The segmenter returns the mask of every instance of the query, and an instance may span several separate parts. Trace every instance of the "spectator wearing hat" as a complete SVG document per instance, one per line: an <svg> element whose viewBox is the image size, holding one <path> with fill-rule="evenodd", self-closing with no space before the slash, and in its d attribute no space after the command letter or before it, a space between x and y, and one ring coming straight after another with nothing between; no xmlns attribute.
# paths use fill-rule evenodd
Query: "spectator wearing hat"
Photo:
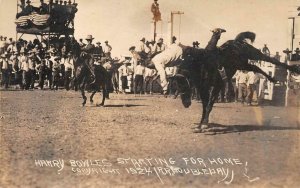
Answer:
<svg viewBox="0 0 300 188"><path fill-rule="evenodd" d="M52 67L52 76L53 80L52 89L58 90L58 86L60 78L60 67L61 69L60 63L60 59L62 59L58 56L57 55L54 59L54 61Z"/></svg>
<svg viewBox="0 0 300 188"><path fill-rule="evenodd" d="M20 64L19 57L18 59L19 54L16 50L10 57L9 60L12 68L12 72L14 76L14 80L15 82L13 83L20 86L21 89L22 85L22 74L20 70Z"/></svg>
<svg viewBox="0 0 300 188"><path fill-rule="evenodd" d="M125 61L123 65L119 67L118 71L120 76L122 87L122 93L126 94L125 93L125 91L128 87L128 83L127 76L129 75L129 71L128 66L130 64L128 60L125 60Z"/></svg>
<svg viewBox="0 0 300 188"><path fill-rule="evenodd" d="M48 85L49 83L49 87L50 89L52 88L53 78L52 71L54 58L52 62L50 59L51 57L49 53L46 53L45 56L44 61L45 59L45 75L47 78L49 82Z"/></svg>
<svg viewBox="0 0 300 188"><path fill-rule="evenodd" d="M270 56L270 51L268 47L267 48L267 44L264 44L264 47L262 49L262 53L268 56Z"/></svg>
<svg viewBox="0 0 300 188"><path fill-rule="evenodd" d="M36 77L36 67L37 63L36 62L36 58L34 53L35 53L32 49L29 53L28 57L28 61L29 75L29 79L30 87L28 88L33 89L34 89L34 85Z"/></svg>
<svg viewBox="0 0 300 188"><path fill-rule="evenodd" d="M26 5L24 9L22 10L21 15L22 16L29 15L36 9L31 5L31 1L29 0L27 0L26 3Z"/></svg>
<svg viewBox="0 0 300 188"><path fill-rule="evenodd" d="M142 94L143 90L143 85L144 79L143 79L144 77L143 76L145 72L145 68L142 64L140 60L138 63L137 61L137 65L134 71L134 94L140 93L140 95Z"/></svg>
<svg viewBox="0 0 300 188"><path fill-rule="evenodd" d="M276 52L275 56L273 57L277 60L280 61L281 57L279 54L279 52Z"/></svg>
<svg viewBox="0 0 300 188"><path fill-rule="evenodd" d="M103 48L103 51L106 58L111 59L111 54L112 48L110 44L108 44L108 41L105 41L105 44Z"/></svg>
<svg viewBox="0 0 300 188"><path fill-rule="evenodd" d="M148 91L148 87L149 89L150 94L152 94L153 88L153 83L155 80L155 78L159 78L155 75L157 75L157 71L154 69L152 69L145 67L144 78L144 92L146 95Z"/></svg>
<svg viewBox="0 0 300 188"><path fill-rule="evenodd" d="M7 51L7 49L9 45L9 43L7 41L7 37L5 37L3 38L4 44L4 51Z"/></svg>
<svg viewBox="0 0 300 188"><path fill-rule="evenodd" d="M42 59L40 64L37 65L36 68L38 70L39 76L39 86L41 90L44 88L44 83L46 76L47 73L46 68L47 70L46 63L46 59Z"/></svg>
<svg viewBox="0 0 300 188"><path fill-rule="evenodd" d="M64 62L65 74L64 79L65 77L64 82L64 86L66 90L69 90L69 86L73 71L74 71L74 64L73 59L72 52L69 52L66 58L64 58Z"/></svg>
<svg viewBox="0 0 300 188"><path fill-rule="evenodd" d="M5 51L5 42L3 36L0 36L0 55L4 53Z"/></svg>
<svg viewBox="0 0 300 188"><path fill-rule="evenodd" d="M101 42L97 42L96 45L94 52L94 56L99 59L102 59L100 58L104 56L104 54L103 49L101 45Z"/></svg>
<svg viewBox="0 0 300 188"><path fill-rule="evenodd" d="M137 52L145 52L145 47L146 43L145 45L146 39L143 37L140 41L140 43L137 49L136 48Z"/></svg>
<svg viewBox="0 0 300 188"><path fill-rule="evenodd" d="M7 89L9 84L9 80L11 71L10 67L11 67L9 63L8 55L5 51L5 53L1 55L0 64L1 71L2 75L2 81L1 85L4 85L4 88Z"/></svg>
<svg viewBox="0 0 300 188"><path fill-rule="evenodd" d="M27 89L25 90L29 89L29 69L28 58L25 54L25 51L24 46L20 51L20 55L19 60L20 58L20 67L22 74L22 89Z"/></svg>
<svg viewBox="0 0 300 188"><path fill-rule="evenodd" d="M195 41L194 43L193 41L193 46L194 48L199 49L199 44L201 44L197 41Z"/></svg>
<svg viewBox="0 0 300 188"><path fill-rule="evenodd" d="M129 48L129 50L132 56L131 61L131 62L133 66L133 72L135 72L136 67L139 61L141 61L141 57L137 51L134 49L136 49L135 46L133 46Z"/></svg>
<svg viewBox="0 0 300 188"><path fill-rule="evenodd" d="M154 54L155 53L155 49L156 43L154 40L151 40L150 45L149 45L151 50L150 53L150 54Z"/></svg>
<svg viewBox="0 0 300 188"><path fill-rule="evenodd" d="M239 97L238 95L239 100L242 104L244 103L247 95L247 88L248 76L247 71L243 71L245 70L239 72L236 78L236 81L238 85L238 93Z"/></svg>
<svg viewBox="0 0 300 188"><path fill-rule="evenodd" d="M292 51L287 48L286 50L282 50L284 51L282 52L286 54L285 57L284 63L287 64L289 60L290 62L291 58L291 55Z"/></svg>
<svg viewBox="0 0 300 188"><path fill-rule="evenodd" d="M298 48L297 47L294 54L292 54L291 61L300 61L300 49Z"/></svg>
<svg viewBox="0 0 300 188"><path fill-rule="evenodd" d="M159 53L165 50L166 47L163 41L163 38L160 38L156 44L155 47L154 53Z"/></svg>
<svg viewBox="0 0 300 188"><path fill-rule="evenodd" d="M39 14L48 14L49 13L48 6L45 2L44 4L44 0L40 0Z"/></svg>

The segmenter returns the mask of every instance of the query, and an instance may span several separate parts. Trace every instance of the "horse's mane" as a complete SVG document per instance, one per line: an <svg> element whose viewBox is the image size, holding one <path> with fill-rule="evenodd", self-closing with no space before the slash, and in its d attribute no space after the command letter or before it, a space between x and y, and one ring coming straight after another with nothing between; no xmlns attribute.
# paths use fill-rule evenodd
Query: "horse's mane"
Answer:
<svg viewBox="0 0 300 188"><path fill-rule="evenodd" d="M243 32L238 34L235 39L235 41L238 41L243 42L247 39L248 39L253 43L255 41L256 35L254 32L246 31L248 32Z"/></svg>

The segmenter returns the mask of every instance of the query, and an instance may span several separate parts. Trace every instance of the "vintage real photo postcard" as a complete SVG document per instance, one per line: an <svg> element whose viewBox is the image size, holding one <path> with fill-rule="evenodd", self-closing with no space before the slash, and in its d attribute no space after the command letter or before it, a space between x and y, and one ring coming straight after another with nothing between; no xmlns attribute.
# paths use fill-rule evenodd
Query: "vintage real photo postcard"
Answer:
<svg viewBox="0 0 300 188"><path fill-rule="evenodd" d="M97 0L0 0L0 180L0 188L107 188L138 188L167 187L185 188L200 187L295 188L300 186L300 31L300 0Z"/></svg>

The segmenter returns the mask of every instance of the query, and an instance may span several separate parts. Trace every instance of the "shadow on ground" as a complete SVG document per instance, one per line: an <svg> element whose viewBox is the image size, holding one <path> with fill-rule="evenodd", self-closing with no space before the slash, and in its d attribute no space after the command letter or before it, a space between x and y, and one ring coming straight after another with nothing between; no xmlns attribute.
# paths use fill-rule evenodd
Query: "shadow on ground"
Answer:
<svg viewBox="0 0 300 188"><path fill-rule="evenodd" d="M300 125L298 124L294 127L289 127L273 126L269 126L251 125L229 125L227 126L219 124L210 124L208 129L206 129L200 133L203 133L207 135L224 134L232 133L236 133L252 131L273 131L292 130L300 130ZM198 133L200 132L196 132L194 133Z"/></svg>

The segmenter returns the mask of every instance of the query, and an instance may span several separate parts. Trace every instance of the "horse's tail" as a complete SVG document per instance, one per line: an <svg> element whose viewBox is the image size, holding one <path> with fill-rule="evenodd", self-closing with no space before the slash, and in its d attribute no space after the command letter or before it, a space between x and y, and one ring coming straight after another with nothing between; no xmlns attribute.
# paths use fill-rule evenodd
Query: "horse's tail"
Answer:
<svg viewBox="0 0 300 188"><path fill-rule="evenodd" d="M242 42L246 40L247 39L249 39L251 42L252 43L255 41L256 35L254 32L252 32L246 31L248 32L243 32L237 35L235 39L235 41L239 41Z"/></svg>

